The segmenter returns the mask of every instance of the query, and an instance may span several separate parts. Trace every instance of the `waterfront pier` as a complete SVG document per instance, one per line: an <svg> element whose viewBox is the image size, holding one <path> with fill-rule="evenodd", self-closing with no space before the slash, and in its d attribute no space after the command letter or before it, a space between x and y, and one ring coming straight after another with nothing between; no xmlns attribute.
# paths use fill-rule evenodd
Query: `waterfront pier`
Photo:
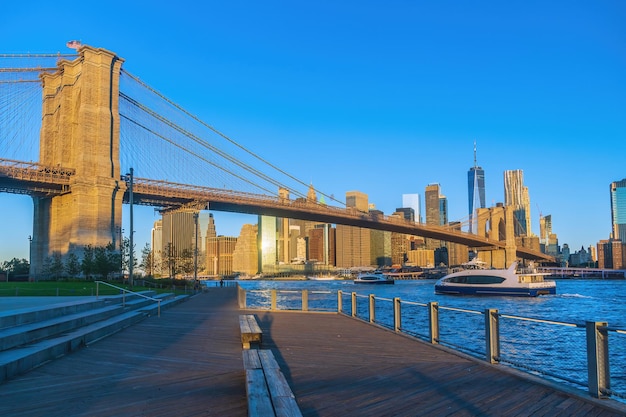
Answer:
<svg viewBox="0 0 626 417"><path fill-rule="evenodd" d="M246 384L238 316L243 313L254 313L263 331L262 348L272 350L304 416L499 416L626 416L626 405L615 401L594 399L581 392L425 343L337 313L276 312L239 310L236 287L212 288L168 310L159 317L154 316L71 354L45 364L28 373L0 385L0 415L16 416L247 416Z"/></svg>

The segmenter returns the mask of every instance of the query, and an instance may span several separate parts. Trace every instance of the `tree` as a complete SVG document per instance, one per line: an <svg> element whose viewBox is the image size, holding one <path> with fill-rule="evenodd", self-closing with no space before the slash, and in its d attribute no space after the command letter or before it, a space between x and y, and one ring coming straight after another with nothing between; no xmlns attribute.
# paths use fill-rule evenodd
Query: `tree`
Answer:
<svg viewBox="0 0 626 417"><path fill-rule="evenodd" d="M102 246L94 248L94 272L102 277L102 279L107 279L110 273L119 270L121 263L121 254L116 250L112 243L110 243L106 246L102 247Z"/></svg>
<svg viewBox="0 0 626 417"><path fill-rule="evenodd" d="M153 272L152 268L153 262L153 255L149 244L147 242L142 251L142 258L141 262L139 266L143 269L148 276L152 276Z"/></svg>
<svg viewBox="0 0 626 417"><path fill-rule="evenodd" d="M131 254L130 239L125 237L122 241L121 249L121 253L122 271L130 271L130 256ZM132 248L133 262L133 270L135 270L138 264L138 262L135 251L135 247Z"/></svg>
<svg viewBox="0 0 626 417"><path fill-rule="evenodd" d="M168 270L170 278L174 278L177 272L177 268L178 264L177 259L175 255L175 249L171 242L166 245L164 253L163 264L164 270Z"/></svg>
<svg viewBox="0 0 626 417"><path fill-rule="evenodd" d="M91 274L93 274L95 269L94 248L90 245L84 246L83 257L81 264L82 271L86 278L90 278Z"/></svg>
<svg viewBox="0 0 626 417"><path fill-rule="evenodd" d="M193 273L194 269L194 264L193 251L189 249L184 249L180 257L180 267L182 272L187 275Z"/></svg>
<svg viewBox="0 0 626 417"><path fill-rule="evenodd" d="M50 268L50 272L53 278L57 279L61 277L64 269L64 266L62 260L61 254L57 252L55 252L51 257Z"/></svg>
<svg viewBox="0 0 626 417"><path fill-rule="evenodd" d="M79 275L81 270L81 266L77 257L74 253L70 253L67 257L65 267L65 271L69 277L75 277Z"/></svg>
<svg viewBox="0 0 626 417"><path fill-rule="evenodd" d="M5 261L0 264L0 269L4 271L9 272L12 276L21 275L28 275L30 267L29 262L25 259L14 258L9 261Z"/></svg>

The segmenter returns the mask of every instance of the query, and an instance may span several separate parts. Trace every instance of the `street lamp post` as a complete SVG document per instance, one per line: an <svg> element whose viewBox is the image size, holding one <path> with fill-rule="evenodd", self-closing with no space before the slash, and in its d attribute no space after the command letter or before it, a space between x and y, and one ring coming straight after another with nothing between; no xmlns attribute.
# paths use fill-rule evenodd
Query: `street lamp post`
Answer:
<svg viewBox="0 0 626 417"><path fill-rule="evenodd" d="M198 218L199 214L198 212L194 212L194 217L195 233L194 231L195 239L194 260L194 289L198 281L197 280L198 258Z"/></svg>
<svg viewBox="0 0 626 417"><path fill-rule="evenodd" d="M132 289L133 283L134 256L133 237L134 234L133 221L133 168L131 167L127 175L129 179L129 193L130 215L130 223L129 252L129 284Z"/></svg>
<svg viewBox="0 0 626 417"><path fill-rule="evenodd" d="M29 278L28 276L29 282L31 279L30 274L31 268L32 250L32 236L30 235L28 236L29 244L29 260L28 258L29 266Z"/></svg>

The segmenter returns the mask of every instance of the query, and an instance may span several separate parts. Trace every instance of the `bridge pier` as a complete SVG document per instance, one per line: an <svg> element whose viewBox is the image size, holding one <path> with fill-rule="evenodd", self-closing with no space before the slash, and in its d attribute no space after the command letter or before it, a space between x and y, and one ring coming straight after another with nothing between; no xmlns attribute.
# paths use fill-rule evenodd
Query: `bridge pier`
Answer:
<svg viewBox="0 0 626 417"><path fill-rule="evenodd" d="M63 166L75 168L75 172L70 181L70 193L58 196L34 196L34 224L31 263L31 277L41 277L46 258L56 254L63 256L74 252L80 260L84 246L105 246L110 243L117 247L122 218L122 201L126 186L120 179L119 136L119 82L122 60L111 52L103 49L83 46L79 50L79 57L73 61L61 60L55 73L41 73L43 88L42 125L40 135L40 163L52 166Z"/></svg>
<svg viewBox="0 0 626 417"><path fill-rule="evenodd" d="M514 227L513 210L500 204L494 207L477 209L477 235L493 240L505 242L505 249L478 250L478 258L489 265L495 268L506 268L512 264L517 258L516 253L517 248L514 233Z"/></svg>

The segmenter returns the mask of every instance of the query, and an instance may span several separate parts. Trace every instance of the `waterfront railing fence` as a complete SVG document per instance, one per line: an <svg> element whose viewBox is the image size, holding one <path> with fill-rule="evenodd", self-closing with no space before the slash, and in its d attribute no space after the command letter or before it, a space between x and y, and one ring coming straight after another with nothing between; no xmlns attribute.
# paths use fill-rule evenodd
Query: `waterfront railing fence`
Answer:
<svg viewBox="0 0 626 417"><path fill-rule="evenodd" d="M572 323L517 316L490 309L479 311L443 306L436 302L422 303L359 294L339 291L283 290L245 290L239 286L239 306L244 309L278 311L335 312L356 318L434 344L438 344L493 363L505 365L542 377L570 385L580 389L587 389L590 395L599 398L612 397L621 401L626 399L626 329L612 328L605 322L590 322Z"/></svg>

